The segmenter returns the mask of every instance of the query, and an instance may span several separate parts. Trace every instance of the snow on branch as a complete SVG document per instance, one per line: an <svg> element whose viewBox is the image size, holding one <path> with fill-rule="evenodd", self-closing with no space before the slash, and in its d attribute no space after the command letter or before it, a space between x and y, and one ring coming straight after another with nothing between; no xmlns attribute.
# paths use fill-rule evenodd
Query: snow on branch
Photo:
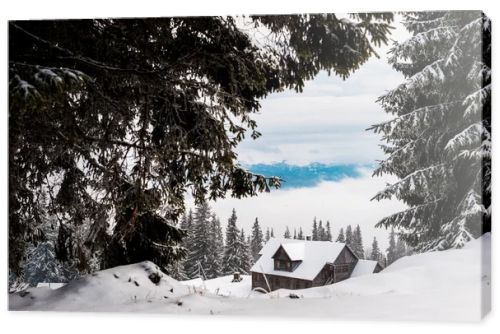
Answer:
<svg viewBox="0 0 500 334"><path fill-rule="evenodd" d="M463 104L466 108L464 112L464 116L470 118L474 116L477 117L481 117L483 107L487 104L491 97L491 84L489 84L475 91L467 96L463 102ZM486 75L491 75L490 73ZM487 71L487 69L484 70Z"/></svg>
<svg viewBox="0 0 500 334"><path fill-rule="evenodd" d="M439 204L443 199L436 199L410 208L391 215L386 217L385 217L376 224L376 228L383 227L397 226L409 231L413 231L421 228L422 219L419 217L424 217L430 212L434 211Z"/></svg>
<svg viewBox="0 0 500 334"><path fill-rule="evenodd" d="M455 153L459 153L476 149L480 147L482 142L483 135L489 138L489 134L484 128L481 122L477 122L469 126L456 135L448 141L445 147L445 151L449 154Z"/></svg>
<svg viewBox="0 0 500 334"><path fill-rule="evenodd" d="M427 199L434 200L437 196L430 190L434 188L434 184L437 179L442 180L446 179L446 174L450 172L445 164L440 164L417 170L413 172L394 184L388 186L383 190L376 194L372 199L379 200L392 198L394 196L399 199L404 198L403 194L409 194L413 193L420 194L420 196L425 196Z"/></svg>
<svg viewBox="0 0 500 334"><path fill-rule="evenodd" d="M416 100L421 91L435 90L437 92L441 91L442 86L445 84L447 78L442 67L443 63L443 59L439 59L426 66L419 72L410 77L403 83L393 90L390 91L379 99L384 109L393 114L401 114L401 107L407 104L407 102Z"/></svg>
<svg viewBox="0 0 500 334"><path fill-rule="evenodd" d="M456 39L457 33L455 28L443 26L445 27L437 27L433 29L419 33L409 38L402 43L395 42L394 46L391 50L391 57L388 59L389 63L396 63L399 59L404 60L413 59L421 56L423 49L427 53L437 54L441 53L443 49L446 49L446 44L450 43ZM429 48L432 46L431 51Z"/></svg>

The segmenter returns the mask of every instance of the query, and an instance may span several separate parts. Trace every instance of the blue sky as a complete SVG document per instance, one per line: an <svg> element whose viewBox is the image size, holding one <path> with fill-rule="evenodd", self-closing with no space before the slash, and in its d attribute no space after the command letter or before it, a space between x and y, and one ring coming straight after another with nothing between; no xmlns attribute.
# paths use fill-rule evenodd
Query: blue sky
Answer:
<svg viewBox="0 0 500 334"><path fill-rule="evenodd" d="M253 172L283 177L286 181L284 188L257 197L240 200L226 198L211 204L225 225L233 207L237 209L238 223L248 232L256 216L264 227L273 227L277 235L282 235L286 227L301 228L308 234L314 217L331 221L335 237L341 227L359 224L363 230L365 246L369 246L376 235L382 247L386 247L387 231L373 228L378 220L405 207L397 201L371 202L371 198L387 184L396 181L390 177L372 178L372 172L376 162L384 157L379 147L380 136L365 130L371 125L391 119L376 102L377 98L403 81L403 77L386 63L386 53L390 47L378 48L381 59L372 58L345 81L337 77L321 73L313 80L306 83L303 93L288 91L272 95L261 102L261 111L254 117L262 136L256 140L248 138L241 143L237 150L240 163ZM405 39L406 33L398 23L392 38L398 40Z"/></svg>
<svg viewBox="0 0 500 334"><path fill-rule="evenodd" d="M268 164L255 164L247 167L251 172L268 176L279 176L283 181L281 189L289 189L305 187L314 187L325 181L338 181L349 177L354 178L362 176L359 169L361 166L354 164L333 165L314 162L307 165L292 165L284 162ZM370 168L367 164L364 168Z"/></svg>

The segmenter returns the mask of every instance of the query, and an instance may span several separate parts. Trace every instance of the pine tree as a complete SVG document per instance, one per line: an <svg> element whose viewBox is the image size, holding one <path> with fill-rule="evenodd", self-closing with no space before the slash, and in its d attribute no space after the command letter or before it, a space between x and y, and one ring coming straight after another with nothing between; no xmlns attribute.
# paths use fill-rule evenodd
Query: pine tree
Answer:
<svg viewBox="0 0 500 334"><path fill-rule="evenodd" d="M322 220L320 220L318 226L317 233L318 235L317 240L321 241L325 241L325 231L323 225Z"/></svg>
<svg viewBox="0 0 500 334"><path fill-rule="evenodd" d="M353 237L352 229L351 225L348 225L346 229L345 237L345 241L346 245L351 247L352 249Z"/></svg>
<svg viewBox="0 0 500 334"><path fill-rule="evenodd" d="M188 254L188 268L186 268L186 274L191 278L200 277L206 279L213 278L213 270L212 266L214 261L214 256L211 242L214 235L212 229L212 225L210 221L212 216L210 209L207 202L204 202L196 207L194 214L192 226L192 239L191 247Z"/></svg>
<svg viewBox="0 0 500 334"><path fill-rule="evenodd" d="M38 283L65 283L74 278L77 274L77 272L64 267L56 258L54 247L50 242L43 242L29 252L27 261L24 268L24 280L32 286L36 287Z"/></svg>
<svg viewBox="0 0 500 334"><path fill-rule="evenodd" d="M268 226L266 229L266 233L265 240L266 242L270 240L271 237L270 232Z"/></svg>
<svg viewBox="0 0 500 334"><path fill-rule="evenodd" d="M401 237L398 237L396 244L395 256L397 260L398 259L402 257L407 255L407 251L405 243Z"/></svg>
<svg viewBox="0 0 500 334"><path fill-rule="evenodd" d="M294 230L293 239L297 239L297 232L295 227Z"/></svg>
<svg viewBox="0 0 500 334"><path fill-rule="evenodd" d="M224 275L230 275L236 272L244 273L244 274L248 273L252 263L250 246L246 241L244 232L238 229L236 224L237 218L235 209L233 209L232 214L228 221L228 225L226 229L226 241L224 249L223 262L223 267L222 271Z"/></svg>
<svg viewBox="0 0 500 334"><path fill-rule="evenodd" d="M228 224L226 230L225 242L223 260L223 272L226 276L232 274L236 271L240 271L240 260L237 253L239 247L239 243L240 233L236 225L237 218L235 209L233 209L232 214L228 221Z"/></svg>
<svg viewBox="0 0 500 334"><path fill-rule="evenodd" d="M389 265L386 254L381 254L381 258L380 262L379 262L382 267L384 268L388 266Z"/></svg>
<svg viewBox="0 0 500 334"><path fill-rule="evenodd" d="M326 223L325 237L325 241L332 241L332 236L330 223L328 220Z"/></svg>
<svg viewBox="0 0 500 334"><path fill-rule="evenodd" d="M337 242L345 243L346 242L344 234L344 231L342 227L340 230L337 238L336 241Z"/></svg>
<svg viewBox="0 0 500 334"><path fill-rule="evenodd" d="M371 253L369 258L372 260L376 261L381 262L382 258L382 257L378 243L376 237L374 237L372 245Z"/></svg>
<svg viewBox="0 0 500 334"><path fill-rule="evenodd" d="M185 276L186 279L191 278L188 273L195 265L195 259L189 256L189 252L193 247L194 238L193 233L193 212L191 208L186 216L185 213L180 222L180 228L184 231L185 235L182 241L182 246L187 250L187 256L181 260L179 265L181 266L182 270L174 268L171 268L174 272L178 270L179 276Z"/></svg>
<svg viewBox="0 0 500 334"><path fill-rule="evenodd" d="M271 230L270 237L272 238L276 237L274 235L274 231L272 227Z"/></svg>
<svg viewBox="0 0 500 334"><path fill-rule="evenodd" d="M359 225L357 225L354 231L352 241L352 248L355 253L358 257L358 258L363 259L364 257L364 250L361 230Z"/></svg>
<svg viewBox="0 0 500 334"><path fill-rule="evenodd" d="M217 216L213 213L210 223L210 228L208 237L209 241L209 250L207 256L208 267L206 271L207 278L214 278L218 277L222 275L222 258L224 249L222 228L219 220Z"/></svg>
<svg viewBox="0 0 500 334"><path fill-rule="evenodd" d="M397 258L396 247L396 239L394 229L392 229L389 236L389 246L387 249L387 265L389 265L393 263Z"/></svg>
<svg viewBox="0 0 500 334"><path fill-rule="evenodd" d="M290 231L287 225L284 233L284 238L286 239L290 239L291 237Z"/></svg>
<svg viewBox="0 0 500 334"><path fill-rule="evenodd" d="M399 180L378 193L374 198L378 200L396 198L407 204L409 208L382 219L377 226L398 228L400 238L418 251L438 250L462 247L466 242L491 230L491 21L479 11L441 11L437 12L417 12L405 13L403 23L412 36L404 42L394 44L389 61L395 69L405 76L405 82L378 99L386 112L395 115L394 119L371 127L374 132L382 134L386 143L382 147L387 157L375 171L375 175L389 174L398 176Z"/></svg>
<svg viewBox="0 0 500 334"><path fill-rule="evenodd" d="M29 245L39 241L37 230L39 215L36 205L42 189L50 189L50 207L60 216L67 242L61 242L55 255L78 261L79 250L93 254L106 252L102 266L150 260L163 267L183 256L179 246L182 235L174 225L184 210L185 191L188 186L197 203L230 195L239 199L280 185L280 178L255 175L240 166L235 151L247 132L253 139L260 136L253 115L260 110L262 99L269 94L287 89L301 92L306 81L323 71L345 78L375 54L374 46L387 42L392 13L354 14L341 20L334 14L249 16L245 25L253 28L242 28L241 19L231 16L117 19L51 20L9 21L9 267L19 274ZM260 29L271 31L269 38L255 44L252 37ZM84 224L88 233L83 239L72 236L74 228ZM115 217L111 239L107 235L111 217ZM81 267L89 267L89 257L81 260Z"/></svg>
<svg viewBox="0 0 500 334"><path fill-rule="evenodd" d="M250 244L246 238L245 239L245 234L243 229L242 228L240 233L241 253L241 259L240 272L244 274L248 274L250 273L250 269L252 265L254 262L252 257Z"/></svg>
<svg viewBox="0 0 500 334"><path fill-rule="evenodd" d="M370 247L366 247L364 251L365 251L364 256L365 259L371 259L372 248Z"/></svg>
<svg viewBox="0 0 500 334"><path fill-rule="evenodd" d="M299 231L297 237L299 240L304 240L305 238L301 227L299 227Z"/></svg>
<svg viewBox="0 0 500 334"><path fill-rule="evenodd" d="M255 261L257 260L259 255L258 254L262 248L263 246L263 236L262 231L257 218L256 218L252 228L251 243L251 249L253 260ZM269 231L267 228L266 235L266 241L270 239L268 237L269 235Z"/></svg>
<svg viewBox="0 0 500 334"><path fill-rule="evenodd" d="M190 278L185 271L187 259L187 255L177 261L169 263L166 267L166 273L173 278L180 281L188 280ZM192 210L189 211L189 216L184 212L179 222L178 227L186 234L182 240L181 245L186 249L186 253L188 253L189 245L191 222L192 224Z"/></svg>
<svg viewBox="0 0 500 334"><path fill-rule="evenodd" d="M319 240L318 237L319 237L318 234L318 228L317 224L316 217L314 217L312 231L312 240L315 241Z"/></svg>

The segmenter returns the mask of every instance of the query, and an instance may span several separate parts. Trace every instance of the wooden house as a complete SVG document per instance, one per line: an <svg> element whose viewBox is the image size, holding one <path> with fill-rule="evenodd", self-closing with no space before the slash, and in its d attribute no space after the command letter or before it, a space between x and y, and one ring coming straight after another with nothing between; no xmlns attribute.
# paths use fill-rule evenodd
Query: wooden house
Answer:
<svg viewBox="0 0 500 334"><path fill-rule="evenodd" d="M343 243L324 241L312 241L272 238L265 245L259 253L259 258L251 268L252 278L252 289L257 288L273 291L281 288L290 289L302 289L339 282L350 277L354 274L358 275L377 272L382 269L376 261L360 260L349 247Z"/></svg>

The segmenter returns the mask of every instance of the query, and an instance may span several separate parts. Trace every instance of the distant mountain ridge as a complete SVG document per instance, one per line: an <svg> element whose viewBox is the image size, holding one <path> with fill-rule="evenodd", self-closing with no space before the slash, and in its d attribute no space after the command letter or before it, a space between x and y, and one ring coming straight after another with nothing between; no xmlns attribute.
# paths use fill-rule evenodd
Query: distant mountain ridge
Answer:
<svg viewBox="0 0 500 334"><path fill-rule="evenodd" d="M282 187L287 188L313 187L324 181L338 181L345 178L355 178L361 176L359 169L364 167L369 169L370 165L348 164L333 164L313 163L303 166L289 164L284 161L271 164L256 164L244 166L250 171L257 174L262 174L266 176L276 176L281 177L284 181Z"/></svg>

